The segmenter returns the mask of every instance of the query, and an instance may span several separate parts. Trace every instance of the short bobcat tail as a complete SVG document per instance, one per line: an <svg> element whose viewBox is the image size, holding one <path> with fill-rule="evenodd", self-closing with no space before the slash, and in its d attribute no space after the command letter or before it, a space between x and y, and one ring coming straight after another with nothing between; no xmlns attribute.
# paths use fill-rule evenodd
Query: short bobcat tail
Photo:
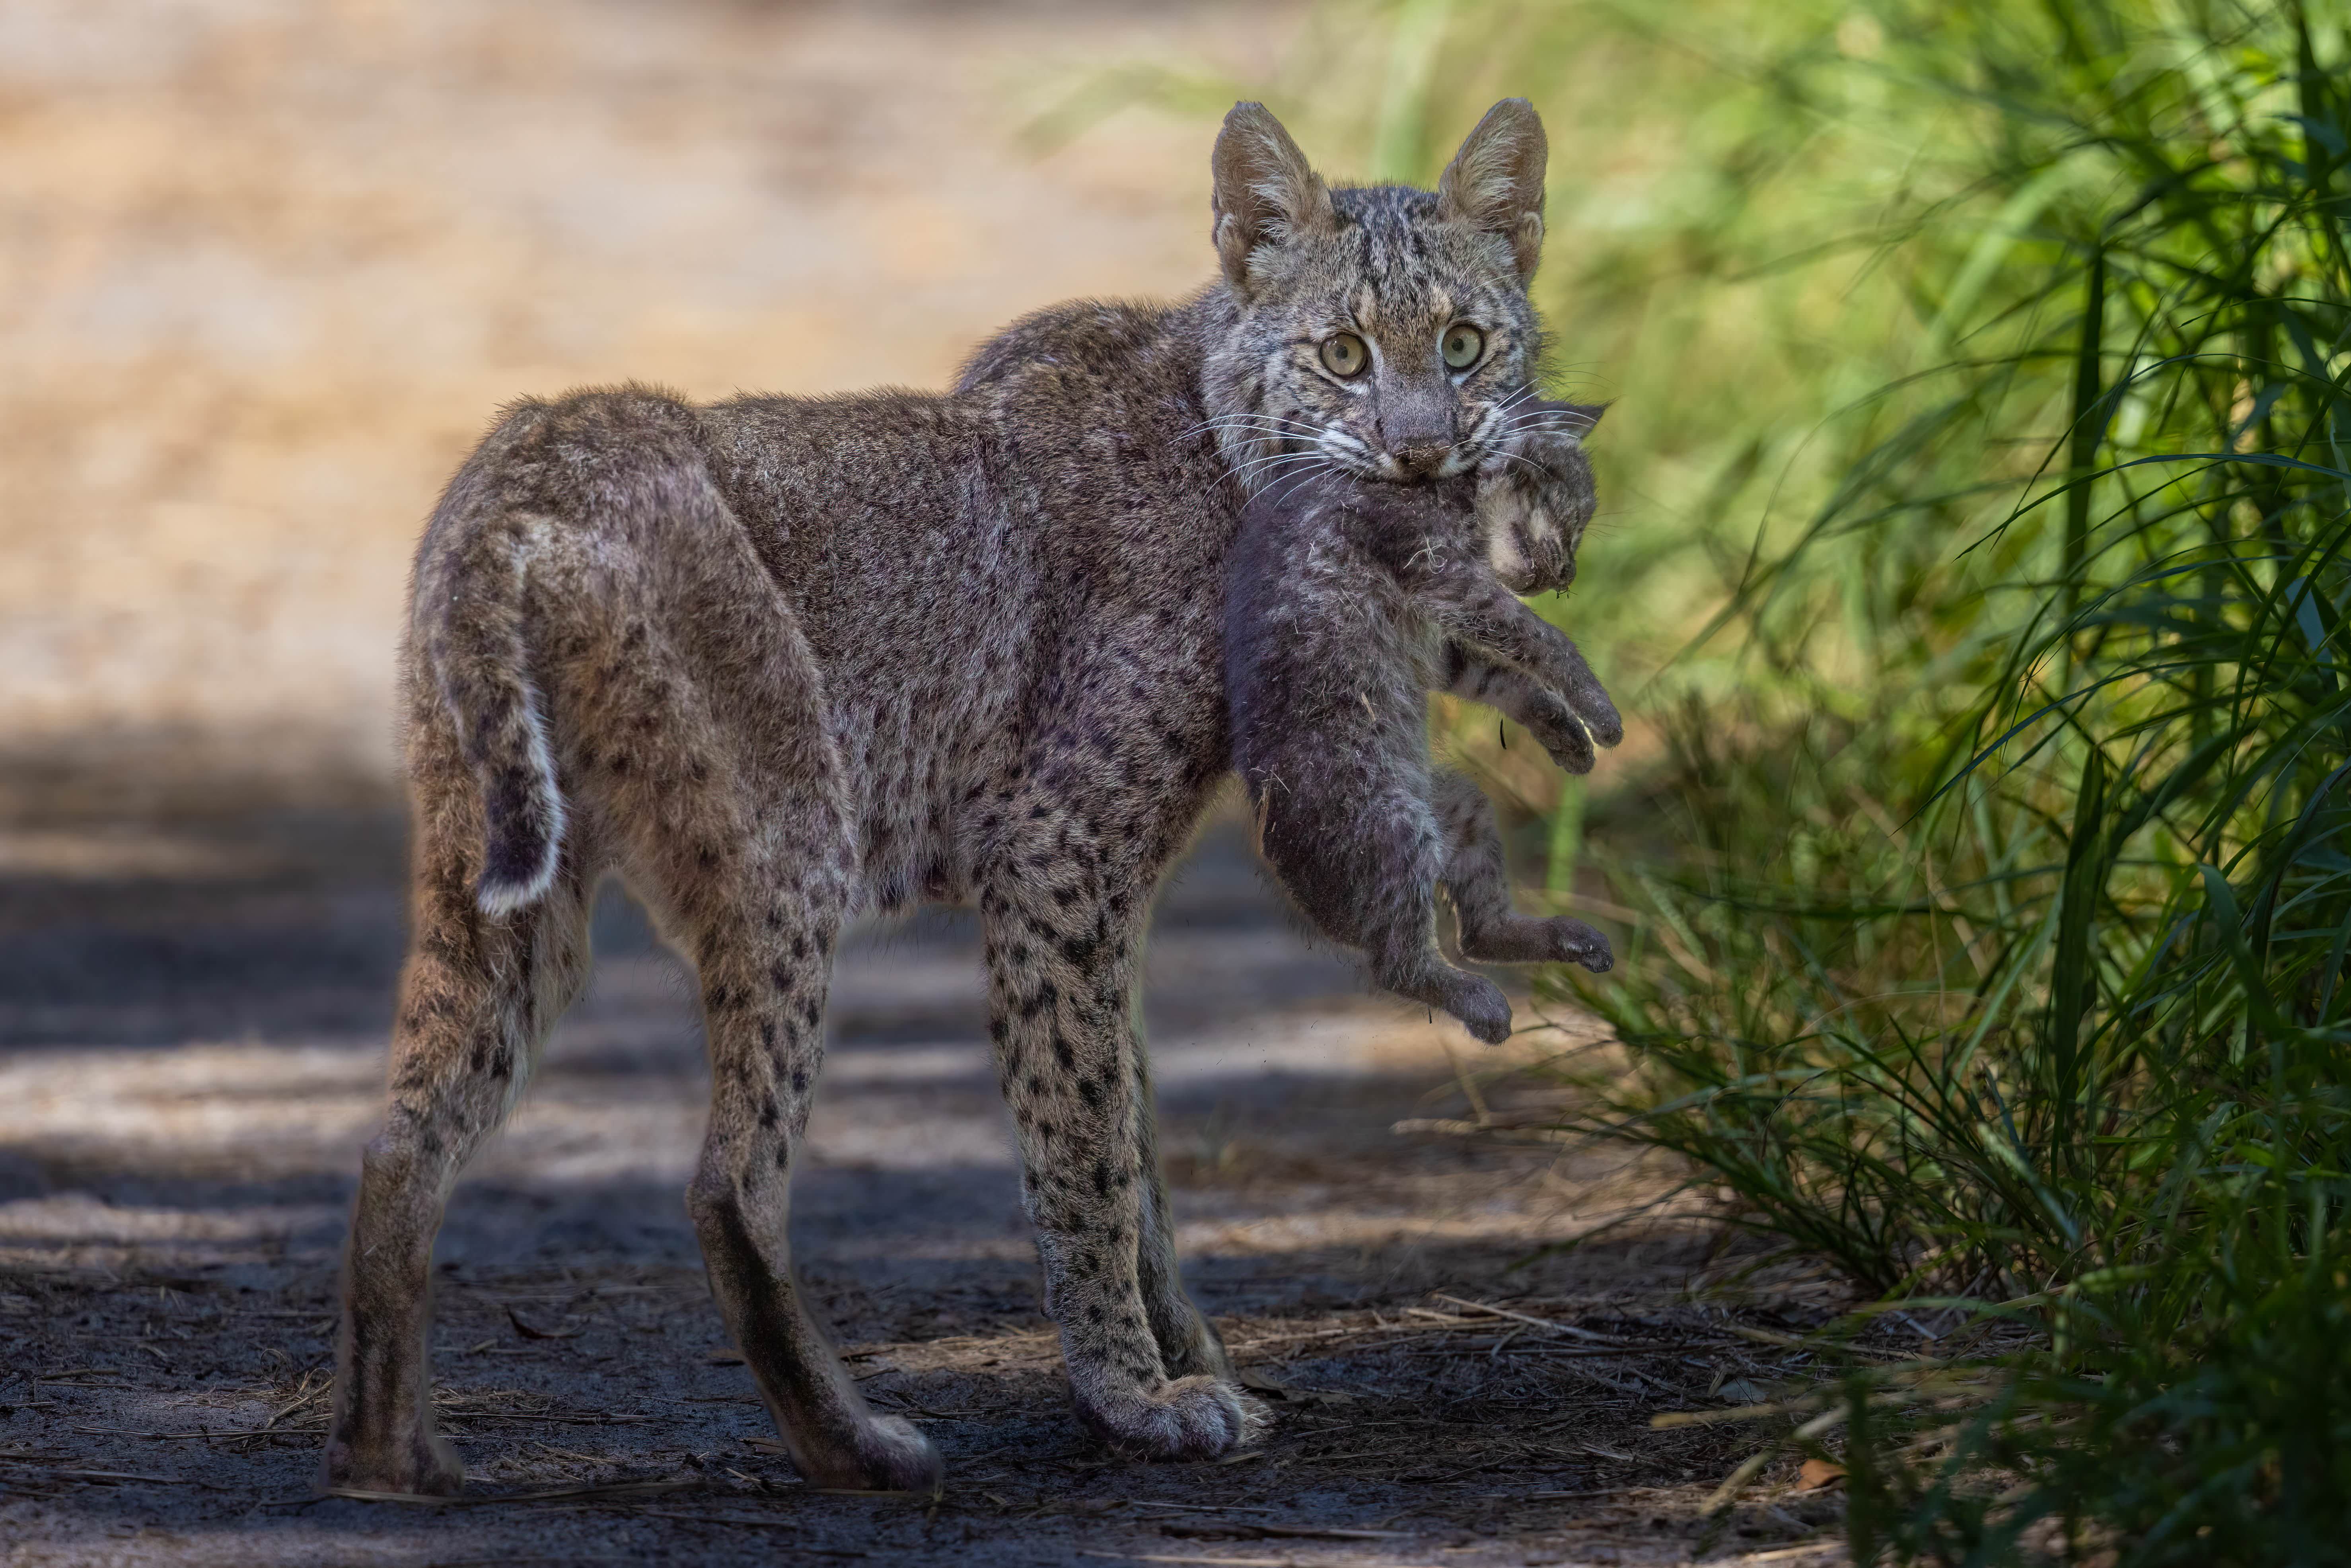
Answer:
<svg viewBox="0 0 2351 1568"><path fill-rule="evenodd" d="M420 581L419 608L430 603L435 614L424 632L441 698L455 720L460 744L479 781L485 818L485 859L475 890L477 905L492 917L505 917L527 908L547 894L556 875L566 821L541 692L531 673L526 618L533 520L510 517L484 524L438 562L437 593Z"/></svg>

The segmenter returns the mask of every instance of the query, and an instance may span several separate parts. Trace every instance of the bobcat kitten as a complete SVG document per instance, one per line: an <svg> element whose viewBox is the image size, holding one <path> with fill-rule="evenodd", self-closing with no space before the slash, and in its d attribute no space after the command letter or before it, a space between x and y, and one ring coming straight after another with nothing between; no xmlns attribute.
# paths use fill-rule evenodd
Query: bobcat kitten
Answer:
<svg viewBox="0 0 2351 1568"><path fill-rule="evenodd" d="M1488 1044L1509 1035L1511 1009L1495 984L1443 960L1434 940L1435 890L1442 882L1456 909L1463 956L1486 962L1573 961L1600 972L1613 963L1606 938L1577 919L1520 917L1510 907L1504 859L1489 803L1464 774L1430 766L1425 695L1434 686L1452 687L1512 712L1569 771L1593 767L1593 739L1613 747L1623 734L1616 710L1572 643L1521 604L1497 573L1510 569L1524 586L1556 586L1573 575L1572 549L1548 570L1527 561L1491 492L1510 480L1489 473L1482 508L1476 479L1409 486L1324 476L1253 499L1228 565L1226 664L1235 760L1257 809L1263 852L1302 911L1327 936L1364 951L1381 987L1449 1012ZM1531 404L1523 423L1541 438L1593 423L1597 410ZM1534 458L1511 453L1487 466L1537 465Z"/></svg>

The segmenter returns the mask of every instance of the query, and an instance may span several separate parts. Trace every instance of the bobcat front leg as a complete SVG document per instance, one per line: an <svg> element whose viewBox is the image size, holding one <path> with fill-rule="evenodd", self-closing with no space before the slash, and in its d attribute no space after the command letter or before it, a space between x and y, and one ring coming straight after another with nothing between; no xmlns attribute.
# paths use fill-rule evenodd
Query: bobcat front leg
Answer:
<svg viewBox="0 0 2351 1568"><path fill-rule="evenodd" d="M1447 653L1449 679L1445 689L1456 695L1491 707L1525 727L1562 769L1573 774L1589 773L1596 763L1592 735L1565 699L1515 668L1486 659L1457 643L1448 644Z"/></svg>
<svg viewBox="0 0 2351 1568"><path fill-rule="evenodd" d="M1174 1320L1194 1314L1175 1280L1163 1196L1153 1190L1147 1086L1131 1017L1136 952L1148 902L1115 894L1129 880L1116 844L1095 831L1096 813L1080 807L1083 783L1059 789L1050 764L1035 785L1003 790L992 813L994 842L982 865L980 895L998 1071L1015 1121L1024 1171L1024 1195L1044 1269L1047 1312L1058 1322L1074 1403L1082 1423L1123 1449L1157 1458L1213 1458L1250 1439L1263 1414L1228 1378L1229 1364L1203 1324L1197 1337Z"/></svg>

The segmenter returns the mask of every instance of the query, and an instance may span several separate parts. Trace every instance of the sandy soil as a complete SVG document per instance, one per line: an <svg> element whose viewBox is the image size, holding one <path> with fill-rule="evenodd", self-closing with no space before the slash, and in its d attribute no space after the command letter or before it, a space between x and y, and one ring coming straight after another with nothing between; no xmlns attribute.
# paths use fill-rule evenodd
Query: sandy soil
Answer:
<svg viewBox="0 0 2351 1568"><path fill-rule="evenodd" d="M583 383L645 379L700 395L944 384L968 350L1014 317L1075 295L1181 295L1209 277L1206 172L1212 122L1122 113L1062 148L1040 149L1027 128L1102 69L1140 58L1248 76L1281 47L1298 10L1291 2L1106 4L1085 0L13 0L0 10L0 807L144 809L203 785L229 802L298 777L380 792L390 773L391 647L412 543L439 486L500 403Z"/></svg>
<svg viewBox="0 0 2351 1568"><path fill-rule="evenodd" d="M796 1246L875 1401L923 1420L949 1459L948 1490L935 1505L809 1493L784 1458L709 1305L681 1204L706 1092L695 1024L675 967L617 896L600 915L601 970L514 1123L458 1190L439 1259L441 1403L483 1503L443 1510L313 1499L338 1250L357 1155L378 1111L382 1030L399 946L395 821L322 811L41 841L47 866L0 883L0 1563L253 1564L800 1561L1039 1563L1087 1560L1387 1564L1684 1562L1702 1543L1698 1502L1743 1451L1735 1429L1650 1430L1654 1412L1736 1405L1781 1376L1781 1354L1725 1327L1800 1328L1815 1315L1798 1290L1761 1305L1688 1290L1708 1263L1708 1233L1668 1220L1514 1269L1530 1252L1656 1197L1659 1181L1612 1153L1392 1132L1397 1120L1464 1117L1440 1030L1356 993L1349 968L1301 945L1269 902L1237 832L1214 833L1163 907L1151 953L1147 1009L1189 1276L1252 1376L1286 1386L1270 1439L1236 1462L1173 1467L1117 1461L1074 1426L1043 1319L1004 1117L986 1060L982 996L969 925L944 913L848 944L834 996L833 1048L797 1196ZM1775 1471L1706 1555L1806 1565L1834 1500L1793 1494ZM1497 1303L1567 1329L1482 1314L1458 1302Z"/></svg>

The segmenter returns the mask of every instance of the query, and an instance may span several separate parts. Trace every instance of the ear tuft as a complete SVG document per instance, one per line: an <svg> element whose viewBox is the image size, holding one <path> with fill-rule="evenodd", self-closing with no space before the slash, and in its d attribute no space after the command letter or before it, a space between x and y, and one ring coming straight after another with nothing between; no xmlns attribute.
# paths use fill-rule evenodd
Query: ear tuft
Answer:
<svg viewBox="0 0 2351 1568"><path fill-rule="evenodd" d="M1513 98L1496 103L1471 132L1440 178L1437 193L1440 217L1464 223L1504 238L1510 244L1520 277L1531 278L1539 262L1543 234L1542 214L1549 143L1539 117L1527 99Z"/></svg>
<svg viewBox="0 0 2351 1568"><path fill-rule="evenodd" d="M1261 246L1281 244L1301 234L1331 232L1337 223L1328 189L1280 122L1259 102L1240 102L1228 114L1212 154L1212 234L1225 277L1238 290L1247 294L1249 257Z"/></svg>

